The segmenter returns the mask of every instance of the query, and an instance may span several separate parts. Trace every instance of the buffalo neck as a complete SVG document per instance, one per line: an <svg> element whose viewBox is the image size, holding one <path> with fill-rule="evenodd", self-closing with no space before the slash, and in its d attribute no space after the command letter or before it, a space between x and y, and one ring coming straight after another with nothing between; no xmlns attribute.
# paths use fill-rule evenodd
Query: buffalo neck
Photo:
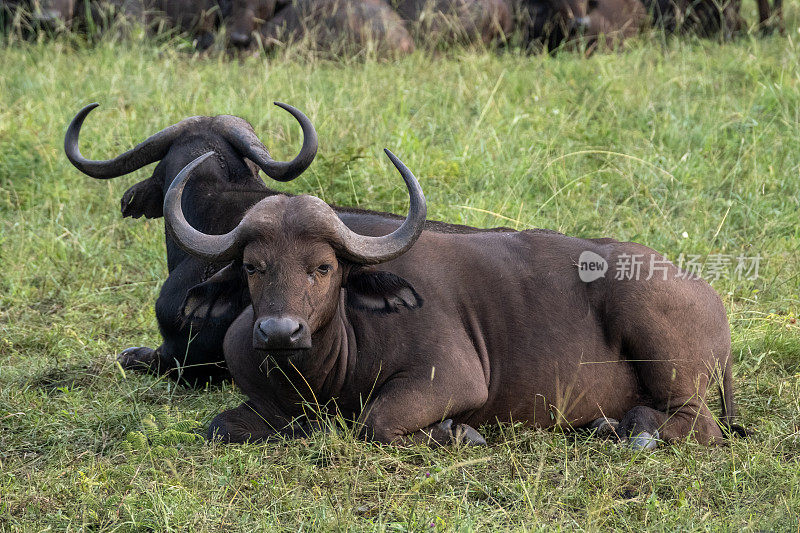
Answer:
<svg viewBox="0 0 800 533"><path fill-rule="evenodd" d="M324 404L340 395L353 371L356 361L356 346L354 333L346 316L344 295L340 295L340 301L334 316L327 324L312 335L312 347L308 353L298 357L294 357L275 365L274 374L280 376L280 383L273 383L281 389L280 397L289 399L288 403L296 405L303 401Z"/></svg>

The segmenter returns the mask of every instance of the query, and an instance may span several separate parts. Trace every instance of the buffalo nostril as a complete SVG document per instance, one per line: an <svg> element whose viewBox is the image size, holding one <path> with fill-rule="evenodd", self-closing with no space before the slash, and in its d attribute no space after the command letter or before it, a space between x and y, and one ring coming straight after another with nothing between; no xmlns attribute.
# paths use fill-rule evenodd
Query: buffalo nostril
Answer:
<svg viewBox="0 0 800 533"><path fill-rule="evenodd" d="M254 342L262 348L271 349L288 349L311 348L311 340L308 327L305 321L287 317L275 317L259 321L254 329Z"/></svg>
<svg viewBox="0 0 800 533"><path fill-rule="evenodd" d="M297 342L304 334L304 325L301 323L297 323L296 327L290 336L290 340L293 342Z"/></svg>

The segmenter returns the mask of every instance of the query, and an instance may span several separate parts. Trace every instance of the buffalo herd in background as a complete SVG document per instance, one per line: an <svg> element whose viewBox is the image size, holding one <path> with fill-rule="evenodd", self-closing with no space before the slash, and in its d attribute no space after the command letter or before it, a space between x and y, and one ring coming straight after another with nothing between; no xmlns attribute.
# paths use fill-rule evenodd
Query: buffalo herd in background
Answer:
<svg viewBox="0 0 800 533"><path fill-rule="evenodd" d="M27 34L37 31L102 29L119 20L139 22L156 31L167 30L189 34L198 49L206 49L214 43L221 28L225 28L223 44L235 50L268 49L300 40L312 49L340 51L372 49L381 53L395 54L410 53L416 46L435 47L456 43L506 44L515 42L530 50L553 50L566 43L579 42L593 50L600 42L614 46L647 28L661 28L667 33L687 33L728 38L750 27L740 14L741 0L539 0L133 0L0 0L0 22L7 31L21 30ZM782 0L756 0L761 31L783 30Z"/></svg>

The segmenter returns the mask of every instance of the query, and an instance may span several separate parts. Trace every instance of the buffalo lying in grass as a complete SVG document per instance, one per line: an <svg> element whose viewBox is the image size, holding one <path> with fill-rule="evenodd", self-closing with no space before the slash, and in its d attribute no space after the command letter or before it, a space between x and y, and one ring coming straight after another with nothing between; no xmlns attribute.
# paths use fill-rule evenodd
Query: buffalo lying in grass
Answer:
<svg viewBox="0 0 800 533"><path fill-rule="evenodd" d="M567 43L581 43L590 51L602 42L612 47L618 46L626 39L638 34L648 23L648 15L640 0L516 0L515 16L524 46L553 50Z"/></svg>
<svg viewBox="0 0 800 533"><path fill-rule="evenodd" d="M249 207L273 192L266 187L258 175L259 168L275 180L288 181L301 174L312 162L317 150L317 136L312 124L299 110L284 104L277 104L291 113L301 124L304 136L303 145L297 157L289 163L273 160L248 123L235 116L195 117L186 119L157 133L130 150L108 161L93 161L83 158L78 148L79 134L85 118L98 104L92 104L82 109L71 122L66 133L65 150L70 162L83 173L98 179L107 179L125 175L158 161L151 177L136 184L126 191L121 200L121 210L124 217L161 218L164 194L177 173L199 153L214 149L216 156L204 166L202 174L187 194L184 206L190 221L207 232L224 232L234 228ZM122 367L144 367L161 373L179 369L181 377L188 382L202 381L226 374L222 359L222 340L228 327L248 302L245 290L225 294L200 326L182 320L179 310L188 290L211 276L225 265L200 260L183 252L175 243L167 230L166 243L169 275L161 288L155 309L163 344L157 348L138 347L125 350L119 357Z"/></svg>
<svg viewBox="0 0 800 533"><path fill-rule="evenodd" d="M703 36L722 35L728 38L744 29L746 24L740 13L740 1L717 2L712 0L513 0L515 23L520 32L524 46L554 50L565 43L582 42L591 50L602 41L614 47L648 27L653 26L661 27L669 33L677 32L698 34ZM772 8L767 0L758 0L759 23L767 32L774 26L783 27L781 0L774 0Z"/></svg>
<svg viewBox="0 0 800 533"><path fill-rule="evenodd" d="M26 30L40 30L53 31L61 28L70 26L75 10L75 0L0 0L0 30L15 25Z"/></svg>
<svg viewBox="0 0 800 533"><path fill-rule="evenodd" d="M505 0L390 0L400 15L406 20L415 24L419 42L424 42L429 45L458 42L466 43L479 42L485 44L504 39L513 29L513 22L510 8Z"/></svg>
<svg viewBox="0 0 800 533"><path fill-rule="evenodd" d="M741 0L643 0L655 26L662 27L668 32L694 33L704 36L722 35L727 38L745 29L747 25L740 13ZM783 31L783 19L782 0L773 0L772 6L768 0L756 0L758 9L759 25L765 32L777 28Z"/></svg>
<svg viewBox="0 0 800 533"><path fill-rule="evenodd" d="M277 44L305 42L310 48L335 54L338 52L357 53L372 47L379 53L384 55L405 54L414 51L414 43L402 19L382 0L297 0L290 5L281 10L269 21L260 28L260 37L265 47L270 48Z"/></svg>
<svg viewBox="0 0 800 533"><path fill-rule="evenodd" d="M22 27L52 31L62 28L85 29L91 26L95 28L105 28L114 21L122 18L132 22L142 23L157 31L170 30L185 32L193 37L198 49L205 49L213 43L215 33L223 18L230 10L230 0L47 0L24 0L26 1L3 2L0 11L0 19L11 20L19 9L21 20L17 23Z"/></svg>
<svg viewBox="0 0 800 533"><path fill-rule="evenodd" d="M223 292L232 279L245 277L252 302L230 327L224 341L225 358L236 383L248 397L247 402L214 418L208 435L230 442L252 441L307 431L306 405L333 405L345 417L355 421L365 437L387 443L414 442L446 444L459 439L475 445L485 442L473 427L498 421L520 421L540 427L591 425L628 439L632 447L651 448L660 440L671 442L692 436L705 445L721 441L724 433L706 404L708 385L715 379L722 389L723 427L734 414L729 326L722 301L706 282L688 276L648 247L606 239L578 239L552 232L510 231L475 233L442 233L425 230L426 204L421 188L409 169L387 151L406 183L410 196L409 214L402 223L387 220L360 234L347 227L332 208L315 197L273 195L253 206L231 232L210 236L186 220L181 205L187 180L212 154L201 155L179 173L165 196L164 216L177 245L206 262L232 262L222 271L188 293L188 306L197 293ZM638 258L641 276L618 279L581 266L582 262L614 264L631 257Z"/></svg>

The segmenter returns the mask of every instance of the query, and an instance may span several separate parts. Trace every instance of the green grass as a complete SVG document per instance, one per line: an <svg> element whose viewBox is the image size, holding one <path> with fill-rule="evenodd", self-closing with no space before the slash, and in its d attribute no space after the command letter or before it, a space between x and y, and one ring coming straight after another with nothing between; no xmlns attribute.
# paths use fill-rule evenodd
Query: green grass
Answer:
<svg viewBox="0 0 800 533"><path fill-rule="evenodd" d="M463 51L432 57L421 52L393 63L368 60L332 62L285 54L270 60L200 57L135 38L126 42L103 40L91 48L66 38L0 47L0 530L137 530L170 531L369 529L388 531L519 529L797 531L800 523L800 271L800 66L793 15L788 38L744 39L723 45L710 41L638 41L621 54L534 56ZM110 181L92 181L71 167L62 152L63 132L72 115L89 101L103 104L87 121L82 138L83 154L96 158L113 156L158 130L190 115L232 113L248 119L276 157L289 158L300 145L300 130L272 100L295 104L313 119L321 139L318 159L302 177L277 189L315 194L333 203L400 212L406 208L405 188L380 150L388 146L412 168L425 188L431 218L479 226L545 227L581 237L611 236L646 244L676 258L681 254L762 255L758 280L721 279L714 284L728 308L734 340L736 394L743 424L755 434L709 450L689 442L641 454L579 435L512 427L484 428L490 446L480 449L393 448L358 442L344 431L297 441L243 446L208 445L195 435L215 414L242 401L231 384L207 390L184 389L167 380L119 371L113 356L127 346L160 344L152 306L166 273L162 221L123 220L118 212L121 193L148 171Z"/></svg>

